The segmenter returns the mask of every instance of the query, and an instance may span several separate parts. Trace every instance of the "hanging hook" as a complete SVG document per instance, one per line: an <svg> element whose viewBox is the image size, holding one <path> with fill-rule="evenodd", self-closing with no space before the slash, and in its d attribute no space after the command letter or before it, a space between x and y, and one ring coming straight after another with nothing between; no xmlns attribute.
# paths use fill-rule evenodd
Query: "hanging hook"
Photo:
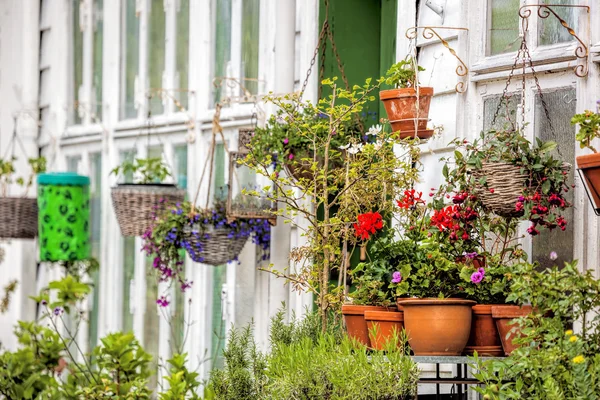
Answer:
<svg viewBox="0 0 600 400"><path fill-rule="evenodd" d="M565 94L562 99L563 99L563 100L565 104L569 104L576 100L576 97L573 98L569 100L567 100L568 98L568 94Z"/></svg>

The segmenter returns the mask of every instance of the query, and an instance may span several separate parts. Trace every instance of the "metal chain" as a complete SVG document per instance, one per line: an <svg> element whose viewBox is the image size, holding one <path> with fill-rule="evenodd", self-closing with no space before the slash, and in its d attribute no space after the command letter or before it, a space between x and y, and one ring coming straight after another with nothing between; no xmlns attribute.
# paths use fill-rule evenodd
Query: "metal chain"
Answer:
<svg viewBox="0 0 600 400"><path fill-rule="evenodd" d="M327 21L326 20L320 32L316 48L315 49L304 81L300 93L300 97L302 97L305 91L309 81L310 75L311 77L312 70L316 62L318 56L319 50L322 46L326 33L326 25Z"/></svg>
<svg viewBox="0 0 600 400"><path fill-rule="evenodd" d="M515 55L515 60L511 68L506 84L499 102L493 117L491 125L492 127L494 126L498 116L504 100L506 100L506 104L508 105L508 101L512 96L508 94L508 90L515 70L519 61L522 47L523 43L518 51L516 57ZM510 122L514 129L514 125L510 118L508 112L506 116L509 123Z"/></svg>

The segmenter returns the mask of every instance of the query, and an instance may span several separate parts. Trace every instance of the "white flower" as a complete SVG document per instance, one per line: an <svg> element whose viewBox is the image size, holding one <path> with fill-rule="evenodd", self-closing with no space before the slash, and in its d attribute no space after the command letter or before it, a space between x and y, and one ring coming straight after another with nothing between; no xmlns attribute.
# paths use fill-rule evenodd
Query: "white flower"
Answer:
<svg viewBox="0 0 600 400"><path fill-rule="evenodd" d="M377 140L373 145L374 149L378 151L379 150L380 150L383 145L384 142L381 140Z"/></svg>
<svg viewBox="0 0 600 400"><path fill-rule="evenodd" d="M363 146L361 143L357 143L359 144L352 144L350 148L348 149L348 153L352 154L356 154L361 151L361 150Z"/></svg>
<svg viewBox="0 0 600 400"><path fill-rule="evenodd" d="M372 126L367 133L367 135L377 135L381 133L382 131L382 126L379 124Z"/></svg>
<svg viewBox="0 0 600 400"><path fill-rule="evenodd" d="M339 147L339 149L344 150L348 149L350 147L350 143L347 144Z"/></svg>

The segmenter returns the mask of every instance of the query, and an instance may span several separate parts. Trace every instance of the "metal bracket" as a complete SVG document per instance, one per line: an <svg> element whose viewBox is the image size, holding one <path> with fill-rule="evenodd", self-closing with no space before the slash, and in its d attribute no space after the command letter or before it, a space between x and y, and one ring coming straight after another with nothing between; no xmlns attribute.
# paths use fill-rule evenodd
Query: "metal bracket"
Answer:
<svg viewBox="0 0 600 400"><path fill-rule="evenodd" d="M538 9L537 14L539 18L545 19L552 15L556 17L560 23L568 32L572 36L580 43L575 50L575 56L579 59L585 59L585 64L578 64L574 69L575 75L579 77L584 77L588 75L588 69L587 60L589 52L587 45L582 41L573 29L569 26L567 22L558 15L551 7L583 8L586 10L588 18L588 28L589 26L589 19L590 7L583 5L546 4L532 4L519 7L519 15L523 20L523 32L527 31L528 19L531 15L532 11L528 7L537 7Z"/></svg>
<svg viewBox="0 0 600 400"><path fill-rule="evenodd" d="M457 67L455 72L460 77L466 76L469 70L467 66L457 54L455 50L449 45L447 41L438 34L435 29L458 30L469 31L469 28L457 27L433 26L415 26L407 29L405 36L409 39L416 39L418 35L418 29L422 29L422 37L425 39L432 39L434 36L438 38L444 47L446 47L449 51L460 63ZM457 93L464 93L468 88L462 80L456 84L455 89Z"/></svg>

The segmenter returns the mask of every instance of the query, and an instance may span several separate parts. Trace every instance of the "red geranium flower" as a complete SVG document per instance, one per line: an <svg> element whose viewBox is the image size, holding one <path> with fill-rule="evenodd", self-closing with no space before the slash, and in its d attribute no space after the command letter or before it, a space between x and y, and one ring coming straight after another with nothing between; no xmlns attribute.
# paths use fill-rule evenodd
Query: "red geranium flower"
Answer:
<svg viewBox="0 0 600 400"><path fill-rule="evenodd" d="M358 222L354 224L355 234L357 237L363 240L368 240L370 237L370 235L375 233L379 230L383 228L383 223L382 216L377 212L367 212L369 213L360 214L357 218Z"/></svg>
<svg viewBox="0 0 600 400"><path fill-rule="evenodd" d="M405 190L404 195L402 199L397 201L398 207L408 209L418 204L425 204L425 202L422 198L422 192L416 192L414 188L410 190Z"/></svg>

